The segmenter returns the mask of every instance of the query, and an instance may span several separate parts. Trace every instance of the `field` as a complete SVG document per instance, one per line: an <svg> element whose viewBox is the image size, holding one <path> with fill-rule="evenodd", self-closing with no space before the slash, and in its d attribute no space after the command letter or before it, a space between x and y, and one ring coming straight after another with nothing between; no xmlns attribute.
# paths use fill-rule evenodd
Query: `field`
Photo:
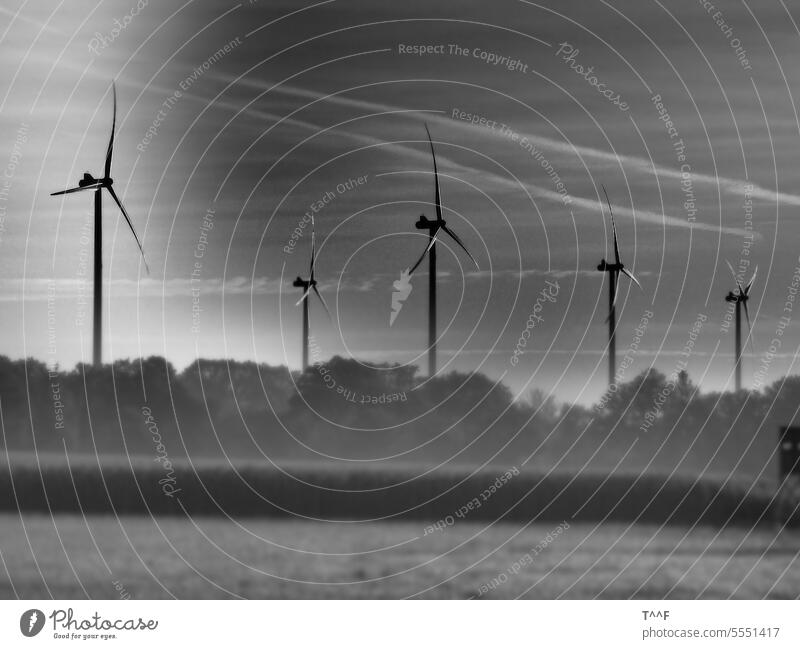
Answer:
<svg viewBox="0 0 800 649"><path fill-rule="evenodd" d="M547 473L503 467L428 469L418 466L340 467L287 463L279 470L263 463L177 462L169 467L146 458L34 457L14 454L0 467L0 598L60 598L413 598L694 598L796 598L800 592L800 528L782 526L782 512L792 499L776 500L774 486L706 477L579 473Z"/></svg>
<svg viewBox="0 0 800 649"><path fill-rule="evenodd" d="M422 467L418 465L378 465L284 464L279 468L263 462L239 462L231 464L218 460L178 460L167 466L150 458L97 458L86 456L27 456L15 454L0 463L0 511L80 514L266 517L293 517L342 521L437 521L455 513L480 496L479 506L468 512L468 521L557 523L563 520L586 522L627 522L680 525L743 526L768 525L782 517L788 503L776 497L774 484L718 478L644 473L551 472L513 467Z"/></svg>
<svg viewBox="0 0 800 649"><path fill-rule="evenodd" d="M0 570L0 595L5 598L230 598L396 598L419 597L446 598L728 598L796 598L800 592L800 533L764 526L751 530L731 528L719 533L706 527L573 523L559 535L552 525L458 523L426 536L424 522L370 523L331 523L246 519L238 521L202 517L184 521L176 517L44 515L0 515L2 563ZM519 560L538 546L542 550L522 568Z"/></svg>

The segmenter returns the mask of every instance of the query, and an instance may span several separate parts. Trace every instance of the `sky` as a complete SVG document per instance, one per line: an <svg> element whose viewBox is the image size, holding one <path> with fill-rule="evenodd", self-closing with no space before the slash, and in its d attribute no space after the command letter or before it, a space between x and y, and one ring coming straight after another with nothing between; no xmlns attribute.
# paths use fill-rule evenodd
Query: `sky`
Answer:
<svg viewBox="0 0 800 649"><path fill-rule="evenodd" d="M793 313L793 277L800 263L800 186L793 156L798 149L798 13L782 3L623 1L382 3L340 0L317 2L72 2L0 2L0 168L0 353L67 365L91 359L91 193L51 197L50 192L74 186L84 172L101 175L112 114L111 81L117 83L118 113L112 176L145 248L149 274L116 207L104 197L104 359L163 355L181 369L197 357L247 360L299 368L301 356L299 292L291 281L308 273L311 239L307 213L314 211L319 288L332 314L311 300L311 331L321 360L336 354L369 362L426 363L428 265L422 263L396 321L390 326L393 284L418 258L427 242L414 224L420 214L434 216L434 185L425 124L435 142L445 219L475 257L478 267L447 237L438 244L439 365L442 371L485 372L524 396L536 388L563 401L592 402L607 387L607 282L596 264L611 256L610 222L600 186L607 187L616 219L622 259L642 288L622 277L617 305L619 378L625 380L652 366L668 375L684 365L705 391L731 387L734 341L727 292L735 287L727 262L747 281L758 266L748 308L753 330L743 362L744 384L758 387L793 372L800 338L800 313Z"/></svg>

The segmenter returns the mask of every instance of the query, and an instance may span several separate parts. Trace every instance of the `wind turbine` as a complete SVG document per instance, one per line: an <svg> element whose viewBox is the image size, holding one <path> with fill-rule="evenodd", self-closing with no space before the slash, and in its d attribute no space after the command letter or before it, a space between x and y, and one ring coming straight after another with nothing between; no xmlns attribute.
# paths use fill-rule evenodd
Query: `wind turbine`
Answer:
<svg viewBox="0 0 800 649"><path fill-rule="evenodd" d="M429 376L434 377L436 370L436 239L440 230L446 233L462 248L477 267L477 263L459 237L446 225L446 221L442 218L441 197L435 153L430 133L426 123L425 127L429 142L433 159L435 182L435 198L436 220L432 221L421 214L415 228L428 230L429 236L429 242L419 259L409 271L409 276L415 271L427 254L429 261L429 344L428 348L429 360Z"/></svg>
<svg viewBox="0 0 800 649"><path fill-rule="evenodd" d="M116 92L115 85L112 81L113 108L112 127L106 155L103 177L98 179L86 171L76 187L52 193L51 196L63 195L86 190L94 190L94 243L93 312L93 365L97 367L102 364L102 190L106 189L121 211L135 239L143 258L148 274L149 270L141 243L129 216L113 188L113 180L111 176L111 169L116 120Z"/></svg>
<svg viewBox="0 0 800 649"><path fill-rule="evenodd" d="M601 185L605 195L611 217L615 263L609 263L603 258L597 268L600 271L609 273L609 314L606 321L609 325L609 386L615 382L616 357L615 336L616 323L615 312L615 305L618 292L617 287L619 274L623 273L627 276L641 288L639 282L630 271L626 269L620 259L616 228L610 201L604 185Z"/></svg>
<svg viewBox="0 0 800 649"><path fill-rule="evenodd" d="M308 366L309 346L309 302L308 297L311 290L316 294L330 318L330 312L317 287L317 282L315 278L315 234L314 223L312 219L311 254L309 280L304 280L299 275L293 283L293 286L303 289L303 296L297 301L296 306L303 304L303 310L302 333L303 338L302 361L302 368L304 372Z"/></svg>
<svg viewBox="0 0 800 649"><path fill-rule="evenodd" d="M756 267L752 277L745 287L742 287L730 262L726 261L736 283L737 287L737 292L730 291L725 298L726 302L735 302L735 385L737 393L741 388L741 309L743 306L748 326L748 332L752 348L752 335L751 326L747 304L749 297L749 293L755 279L758 268Z"/></svg>

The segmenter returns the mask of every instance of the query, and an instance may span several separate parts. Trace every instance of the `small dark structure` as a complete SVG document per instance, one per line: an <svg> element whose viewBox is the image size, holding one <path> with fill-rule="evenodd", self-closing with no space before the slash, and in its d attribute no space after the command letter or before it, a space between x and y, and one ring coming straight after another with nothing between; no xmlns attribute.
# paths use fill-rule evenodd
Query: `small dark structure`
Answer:
<svg viewBox="0 0 800 649"><path fill-rule="evenodd" d="M800 476L800 426L784 426L780 428L779 447L779 482L783 483L788 476Z"/></svg>
<svg viewBox="0 0 800 649"><path fill-rule="evenodd" d="M778 450L779 454L779 465L778 488L775 500L774 515L774 522L780 526L797 527L800 523L800 426L782 426L779 430Z"/></svg>

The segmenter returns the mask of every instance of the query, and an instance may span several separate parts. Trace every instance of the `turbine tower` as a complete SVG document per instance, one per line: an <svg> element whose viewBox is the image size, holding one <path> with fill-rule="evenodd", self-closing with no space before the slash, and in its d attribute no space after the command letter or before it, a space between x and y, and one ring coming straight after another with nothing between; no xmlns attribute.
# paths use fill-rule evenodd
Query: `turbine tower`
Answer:
<svg viewBox="0 0 800 649"><path fill-rule="evenodd" d="M441 199L437 165L433 143L426 123L425 127L432 154L435 180L435 198L436 220L432 221L421 215L415 225L417 229L427 230L429 235L429 242L419 259L409 271L411 276L427 254L429 261L429 321L428 334L429 376L433 377L437 371L436 353L436 238L440 230L444 231L462 248L477 267L477 263L459 237L446 225L446 221L442 218Z"/></svg>
<svg viewBox="0 0 800 649"><path fill-rule="evenodd" d="M93 311L93 365L98 368L102 363L102 190L106 189L121 211L135 239L144 261L148 274L149 270L141 243L129 216L113 188L113 180L111 176L111 166L115 134L116 116L116 92L115 85L112 81L113 111L111 132L107 150L103 177L98 179L93 177L89 172L85 173L76 187L52 193L51 196L63 195L86 190L94 190L94 242Z"/></svg>
<svg viewBox="0 0 800 649"><path fill-rule="evenodd" d="M609 314L606 320L609 326L609 365L608 372L610 385L615 383L616 357L615 335L616 323L615 305L618 292L617 287L620 272L625 274L641 288L640 283L630 271L626 269L620 259L618 241L613 213L606 189L602 185L607 202L611 218L615 263L609 263L603 258L597 268L600 271L609 273Z"/></svg>
<svg viewBox="0 0 800 649"><path fill-rule="evenodd" d="M752 347L752 334L747 303L749 299L749 293L755 279L758 267L756 267L752 277L745 287L742 287L731 264L726 262L732 274L737 287L737 292L729 291L725 298L726 301L735 303L735 388L737 392L741 389L741 362L742 358L741 351L741 308L743 307L747 321L750 340Z"/></svg>
<svg viewBox="0 0 800 649"><path fill-rule="evenodd" d="M330 319L330 312L325 302L317 288L317 283L315 277L315 234L314 223L312 219L311 259L310 263L309 280L304 280L299 275L293 283L293 286L303 289L303 296L297 301L296 306L303 304L302 327L303 346L302 349L302 368L304 372L308 367L309 349L309 300L307 299L312 289L322 304Z"/></svg>

